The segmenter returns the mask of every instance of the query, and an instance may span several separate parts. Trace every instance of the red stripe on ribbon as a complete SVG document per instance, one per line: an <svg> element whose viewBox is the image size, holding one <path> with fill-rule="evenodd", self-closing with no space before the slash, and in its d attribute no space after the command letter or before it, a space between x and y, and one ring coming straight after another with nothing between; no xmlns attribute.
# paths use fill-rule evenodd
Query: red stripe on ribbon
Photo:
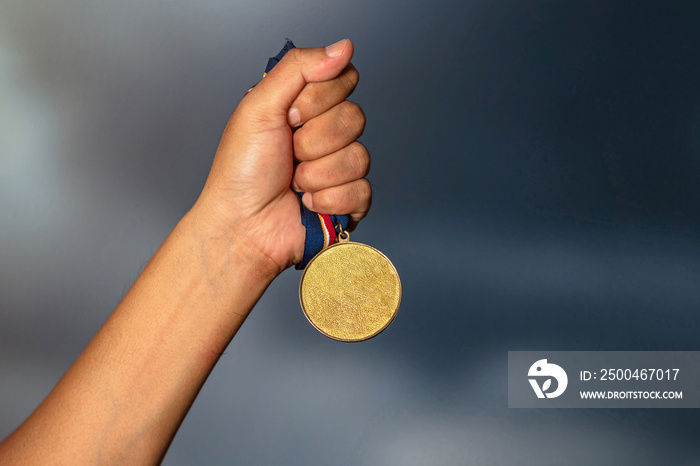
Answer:
<svg viewBox="0 0 700 466"><path fill-rule="evenodd" d="M320 214L320 216L323 221L324 226L328 233L328 244L324 246L329 246L335 243L336 239L336 235L335 226L332 222L330 216L327 214Z"/></svg>

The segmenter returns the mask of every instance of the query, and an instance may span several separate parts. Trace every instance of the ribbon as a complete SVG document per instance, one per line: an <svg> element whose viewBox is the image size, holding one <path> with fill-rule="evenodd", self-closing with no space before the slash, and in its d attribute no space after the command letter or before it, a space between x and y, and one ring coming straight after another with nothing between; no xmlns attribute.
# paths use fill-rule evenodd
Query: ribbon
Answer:
<svg viewBox="0 0 700 466"><path fill-rule="evenodd" d="M340 224L344 230L348 226L349 219L349 215L336 215L320 214L307 209L303 204L301 200L303 193L294 193L298 196L301 216L301 221L306 230L305 237L304 253L301 262L296 265L297 270L304 269L311 259L322 250L335 243L337 236L340 232ZM286 43L280 52L274 57L269 58L267 66L263 75L263 79L284 56L287 52L295 47L291 40L287 39Z"/></svg>

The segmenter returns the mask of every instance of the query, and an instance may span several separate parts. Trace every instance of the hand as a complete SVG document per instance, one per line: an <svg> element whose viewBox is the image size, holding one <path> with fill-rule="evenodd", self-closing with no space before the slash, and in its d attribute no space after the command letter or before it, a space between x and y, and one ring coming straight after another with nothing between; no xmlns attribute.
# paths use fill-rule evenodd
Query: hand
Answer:
<svg viewBox="0 0 700 466"><path fill-rule="evenodd" d="M371 204L371 188L365 177L369 169L369 153L357 140L364 128L365 117L359 106L346 100L357 84L359 75L350 62L354 47L350 40L344 40L325 48L292 49L276 66L243 100L233 114L225 130L203 192L195 207L206 213L207 222L229 235L242 239L272 261L277 273L302 260L305 232L300 220L299 204L293 190L306 192L302 201L311 210L321 213L351 215L351 230L366 214Z"/></svg>

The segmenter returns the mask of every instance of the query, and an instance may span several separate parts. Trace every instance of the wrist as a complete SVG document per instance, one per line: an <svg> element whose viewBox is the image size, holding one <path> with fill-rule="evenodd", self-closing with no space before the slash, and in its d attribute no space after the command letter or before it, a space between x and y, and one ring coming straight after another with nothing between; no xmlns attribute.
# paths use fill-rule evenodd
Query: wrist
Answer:
<svg viewBox="0 0 700 466"><path fill-rule="evenodd" d="M230 219L223 215L215 205L198 201L177 225L176 229L189 238L195 250L197 256L210 281L215 282L219 279L224 279L230 274L245 271L249 278L267 285L281 273L284 269L258 248L249 238L244 227L244 221L238 218Z"/></svg>

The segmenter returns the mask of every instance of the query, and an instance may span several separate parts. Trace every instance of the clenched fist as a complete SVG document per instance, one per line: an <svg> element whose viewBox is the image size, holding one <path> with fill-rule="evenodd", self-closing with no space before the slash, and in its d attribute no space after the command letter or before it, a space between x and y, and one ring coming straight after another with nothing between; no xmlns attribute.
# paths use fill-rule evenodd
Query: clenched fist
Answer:
<svg viewBox="0 0 700 466"><path fill-rule="evenodd" d="M360 75L350 62L353 54L353 43L346 39L325 48L292 49L242 101L233 114L225 130L203 192L195 207L206 213L207 220L223 231L243 239L270 260L278 273L302 259L305 231L301 223L298 201L293 191L305 192L303 202L307 208L319 213L350 215L350 230L366 215L371 203L371 187L365 178L369 169L369 154L363 145L357 141L365 126L365 116L359 106L346 100L357 84Z"/></svg>

